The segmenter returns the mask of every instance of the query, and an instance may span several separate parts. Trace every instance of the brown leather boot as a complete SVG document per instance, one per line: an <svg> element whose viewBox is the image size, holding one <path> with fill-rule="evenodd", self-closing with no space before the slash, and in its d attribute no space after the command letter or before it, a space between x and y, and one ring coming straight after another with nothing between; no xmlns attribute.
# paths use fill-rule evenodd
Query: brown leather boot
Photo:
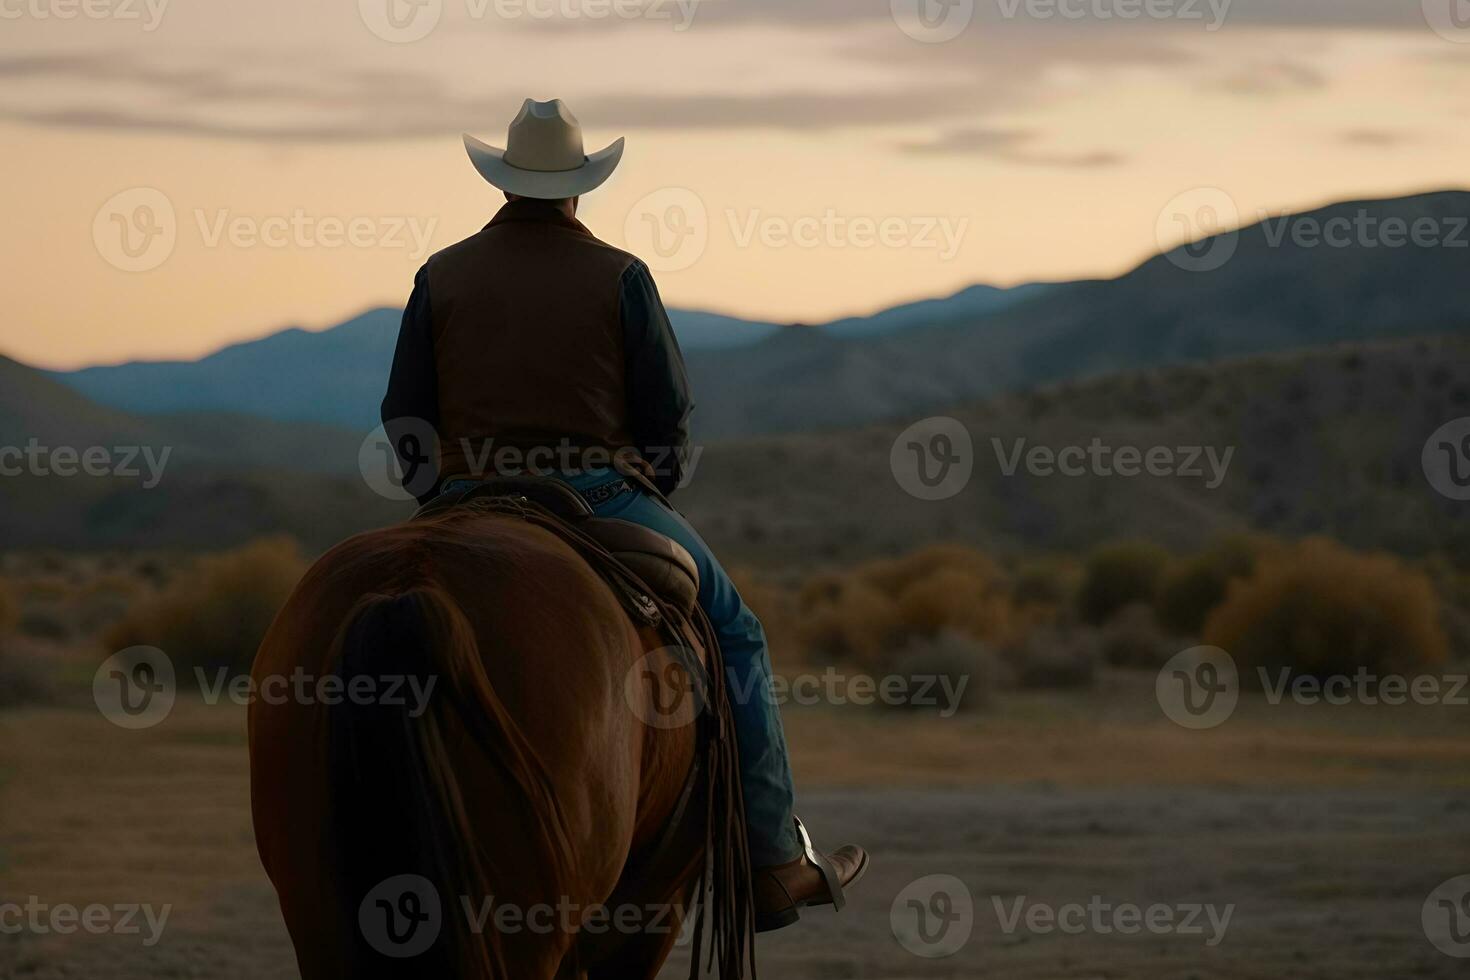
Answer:
<svg viewBox="0 0 1470 980"><path fill-rule="evenodd" d="M802 856L788 863L754 870L755 931L764 932L782 928L797 922L802 907L830 905L839 911L845 903L844 888L860 881L869 864L869 856L864 849L855 845L846 845L824 857L814 849L803 825L797 820L797 826L805 851Z"/></svg>

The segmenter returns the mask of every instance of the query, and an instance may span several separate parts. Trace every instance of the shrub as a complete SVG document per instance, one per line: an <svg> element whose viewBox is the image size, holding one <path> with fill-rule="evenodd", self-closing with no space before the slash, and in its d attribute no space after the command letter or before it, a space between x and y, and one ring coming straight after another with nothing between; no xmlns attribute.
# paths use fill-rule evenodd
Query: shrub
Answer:
<svg viewBox="0 0 1470 980"><path fill-rule="evenodd" d="M946 630L931 638L910 640L895 658L892 673L905 678L938 678L939 682L925 691L914 690L936 704L918 704L908 700L895 704L880 700L879 704L912 710L935 711L946 716L956 712L978 710L989 703L996 685L999 666L989 649L969 636L950 630ZM956 693L958 703L948 703L948 697Z"/></svg>
<svg viewBox="0 0 1470 980"><path fill-rule="evenodd" d="M1006 649L1004 658L1020 688L1070 689L1091 687L1095 683L1099 649L1097 631L1083 627L1047 626L1032 631Z"/></svg>
<svg viewBox="0 0 1470 980"><path fill-rule="evenodd" d="M0 634L10 631L18 622L20 618L20 605L9 582L0 578Z"/></svg>
<svg viewBox="0 0 1470 980"><path fill-rule="evenodd" d="M934 640L948 630L981 642L1000 641L1014 633L1015 626L1009 586L1001 569L994 562L972 549L950 544L924 548L899 558L864 563L847 572L828 572L809 579L800 590L798 634L809 653L820 658L843 660L874 670L888 670L911 644Z"/></svg>
<svg viewBox="0 0 1470 980"><path fill-rule="evenodd" d="M1102 630L1100 639L1102 659L1111 666L1129 668L1158 669L1182 647L1164 634L1151 607L1141 602L1124 607Z"/></svg>
<svg viewBox="0 0 1470 980"><path fill-rule="evenodd" d="M898 613L894 601L867 583L848 578L825 581L822 586L824 599L811 601L797 631L808 653L824 660L837 660L874 668L881 667L886 653L898 636Z"/></svg>
<svg viewBox="0 0 1470 980"><path fill-rule="evenodd" d="M859 579L890 596L896 596L916 583L945 571L965 574L973 581L989 585L1001 581L1002 573L997 565L979 552L961 545L939 544L925 547L895 559L875 561L858 566L855 572Z"/></svg>
<svg viewBox="0 0 1470 980"><path fill-rule="evenodd" d="M1035 605L1054 607L1059 607L1070 604L1076 596L1081 571L1074 562L1064 559L1032 559L1022 564L1015 574L1012 589L1012 602L1019 607Z"/></svg>
<svg viewBox="0 0 1470 980"><path fill-rule="evenodd" d="M1106 545L1094 551L1087 559L1078 598L1078 611L1085 622L1096 624L1104 622L1120 609L1135 602L1153 603L1160 577L1169 559L1168 553L1157 545L1140 541L1128 541Z"/></svg>
<svg viewBox="0 0 1470 980"><path fill-rule="evenodd" d="M1230 581L1250 576L1261 553L1270 547L1265 540L1245 535L1236 535L1220 539L1197 555L1173 563L1165 572L1159 587L1156 607L1160 624L1179 635L1197 636L1210 612L1224 600Z"/></svg>
<svg viewBox="0 0 1470 980"><path fill-rule="evenodd" d="M307 567L292 540L282 538L262 539L235 550L201 558L192 573L180 576L160 594L134 605L121 620L105 631L104 640L112 651L140 645L162 648L181 669L199 668L212 673L222 668L234 672L246 671L273 618Z"/></svg>
<svg viewBox="0 0 1470 980"><path fill-rule="evenodd" d="M51 675L41 657L18 648L13 640L0 639L0 709L9 709L32 703L42 703L50 700L54 693Z"/></svg>
<svg viewBox="0 0 1470 980"><path fill-rule="evenodd" d="M992 641L1004 638L1010 628L1010 605L1008 595L997 587L996 583L960 566L941 566L926 577L912 581L897 595L896 604L900 628L905 638L933 639L946 630L961 632L979 641Z"/></svg>
<svg viewBox="0 0 1470 980"><path fill-rule="evenodd" d="M20 634L37 639L52 641L65 641L72 636L73 628L65 615L53 606L29 608L22 615L18 624Z"/></svg>
<svg viewBox="0 0 1470 980"><path fill-rule="evenodd" d="M1251 681L1258 679L1257 667L1273 673L1287 667L1299 675L1322 677L1355 673L1360 667L1381 674L1443 663L1448 643L1438 617L1438 600L1428 578L1388 555L1356 553L1330 540L1312 539L1262 559L1251 578L1232 584L1225 602L1208 617L1203 630L1203 641L1231 653Z"/></svg>

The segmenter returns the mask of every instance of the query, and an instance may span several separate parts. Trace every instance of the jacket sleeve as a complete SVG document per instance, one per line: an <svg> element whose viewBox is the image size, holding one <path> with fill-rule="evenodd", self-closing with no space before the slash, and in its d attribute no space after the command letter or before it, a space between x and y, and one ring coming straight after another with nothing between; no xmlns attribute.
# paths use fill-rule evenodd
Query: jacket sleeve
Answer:
<svg viewBox="0 0 1470 980"><path fill-rule="evenodd" d="M433 347L431 308L426 265L416 275L414 288L404 311L386 393L381 406L381 417L385 431L401 467L404 488L422 504L433 497L437 487L437 458L434 436L439 424L437 372Z"/></svg>
<svg viewBox="0 0 1470 980"><path fill-rule="evenodd" d="M627 405L630 429L636 449L654 468L654 485L666 495L671 494L684 476L689 439L688 420L693 408L684 361L666 312L647 266L636 259L621 277L621 316L625 347Z"/></svg>

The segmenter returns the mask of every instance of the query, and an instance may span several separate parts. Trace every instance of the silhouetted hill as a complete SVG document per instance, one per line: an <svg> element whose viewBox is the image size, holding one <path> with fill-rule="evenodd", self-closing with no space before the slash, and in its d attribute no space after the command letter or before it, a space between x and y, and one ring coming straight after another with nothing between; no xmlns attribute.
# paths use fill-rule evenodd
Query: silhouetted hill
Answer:
<svg viewBox="0 0 1470 980"><path fill-rule="evenodd" d="M844 318L821 325L825 332L839 338L871 337L917 327L932 326L945 322L986 315L1038 297L1054 284L1034 283L1008 288L1000 288L982 284L973 285L949 296L899 305L869 316Z"/></svg>
<svg viewBox="0 0 1470 980"><path fill-rule="evenodd" d="M343 429L225 414L134 416L97 405L40 372L0 355L0 446L6 450L0 482L0 540L9 548L155 547L205 549L224 546L267 533L289 532L314 545L324 546L366 525L396 520L402 508L372 494L356 471L356 452L363 435ZM92 452L91 473L81 462Z"/></svg>
<svg viewBox="0 0 1470 980"><path fill-rule="evenodd" d="M1470 272L1470 193L1446 192L1391 200L1344 203L1297 216L1283 228L1276 219L1240 230L1233 258L1212 272L1187 271L1160 254L1118 279L1054 285L1029 301L986 315L840 344L779 345L773 340L751 349L689 358L700 409L695 422L704 438L849 426L1044 383L1137 368L1350 341L1462 330L1470 326L1470 292L1464 285ZM1298 245L1292 230L1360 219L1367 223L1427 221L1461 245L1387 247L1364 238L1342 247Z"/></svg>
<svg viewBox="0 0 1470 980"><path fill-rule="evenodd" d="M316 332L293 328L256 340L232 345L196 361L133 362L56 373L52 376L99 403L142 414L204 410L238 412L287 421L302 421L347 426L364 434L378 423L378 407L384 392L401 319L401 309L375 308L332 328ZM756 343L780 329L776 325L742 320L713 313L672 310L681 342L690 350L722 350Z"/></svg>
<svg viewBox="0 0 1470 980"><path fill-rule="evenodd" d="M1009 554L1081 549L1110 538L1140 536L1187 548L1223 531L1257 529L1284 535L1328 534L1357 546L1407 553L1470 554L1470 527L1463 505L1436 494L1421 471L1420 455L1428 436L1448 420L1470 415L1470 337L1451 336L1351 344L1130 372L1057 384L946 408L974 438L974 473L964 491L947 501L920 501L901 490L890 468L890 450L912 418L849 430L767 437L705 446L691 486L676 494L676 502L727 560L787 567L897 552L934 540L962 541ZM177 439L181 452L154 490L122 478L0 478L0 537L9 547L220 547L263 534L285 532L321 549L354 531L403 519L411 506L375 497L356 472L359 435L343 430L319 430L313 456L265 447L230 464L191 441L208 432L235 446L227 420L191 420L197 429L169 430L178 420L133 419L95 406L13 362L0 362L0 445L18 445L36 431L53 445L112 445L114 440ZM1104 447L1169 448L1179 460L1195 446L1230 460L1217 487L1207 487L1208 455L1199 454L1200 475L1139 476L1005 473L1001 458L1034 448L1089 447L1095 439ZM264 463L277 454L331 473L290 472ZM795 348L838 341L803 335L778 339ZM294 438L286 425L274 430L280 439Z"/></svg>
<svg viewBox="0 0 1470 980"><path fill-rule="evenodd" d="M912 418L855 430L769 437L710 447L678 505L728 558L780 567L900 552L926 541L957 540L1009 553L1081 549L1111 538L1144 537L1182 548L1196 546L1218 532L1254 529L1289 536L1327 534L1357 546L1411 554L1470 555L1470 523L1463 504L1436 493L1422 472L1421 453L1431 434L1448 421L1470 415L1470 337L1460 335L1353 344L1124 373L1057 384L946 409L973 437L975 471L963 492L945 501L920 501L901 490L890 468L890 449ZM1105 447L1169 447L1182 465L1187 446L1231 455L1224 480L1211 490L1204 476L1033 475L1024 464L1007 476L1000 462L1021 448L1089 447L1095 438ZM1208 473L1208 455L1200 455L1199 467Z"/></svg>

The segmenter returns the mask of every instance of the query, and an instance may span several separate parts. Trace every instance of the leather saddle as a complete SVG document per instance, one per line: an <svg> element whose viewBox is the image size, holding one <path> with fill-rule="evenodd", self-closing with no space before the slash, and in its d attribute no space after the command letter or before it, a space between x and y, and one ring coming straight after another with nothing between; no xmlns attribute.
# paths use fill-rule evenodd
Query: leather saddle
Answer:
<svg viewBox="0 0 1470 980"><path fill-rule="evenodd" d="M646 588L688 617L695 605L699 586L698 568L691 554L676 541L642 525L618 519L597 517L589 504L575 489L558 477L531 475L502 475L487 478L467 490L443 494L419 508L413 516L414 520L424 519L477 500L520 500L539 506L596 541L643 583Z"/></svg>

